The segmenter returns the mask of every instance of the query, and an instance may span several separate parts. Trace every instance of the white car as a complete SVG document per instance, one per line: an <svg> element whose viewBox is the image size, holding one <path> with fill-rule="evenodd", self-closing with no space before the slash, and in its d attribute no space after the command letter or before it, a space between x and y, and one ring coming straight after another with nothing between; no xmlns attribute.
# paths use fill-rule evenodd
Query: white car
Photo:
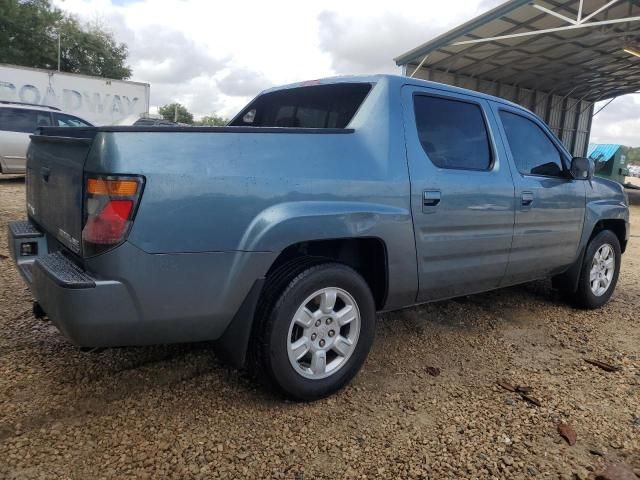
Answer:
<svg viewBox="0 0 640 480"><path fill-rule="evenodd" d="M90 123L78 117L64 113L54 107L12 102L0 101L0 174L21 174L26 172L26 154L30 139L30 135L34 133L38 127L49 126L72 127L92 127Z"/></svg>

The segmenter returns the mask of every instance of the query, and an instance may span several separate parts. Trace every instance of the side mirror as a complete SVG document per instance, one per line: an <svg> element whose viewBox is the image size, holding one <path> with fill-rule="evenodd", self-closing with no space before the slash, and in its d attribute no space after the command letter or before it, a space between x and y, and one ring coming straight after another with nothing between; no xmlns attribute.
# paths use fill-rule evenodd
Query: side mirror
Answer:
<svg viewBox="0 0 640 480"><path fill-rule="evenodd" d="M593 160L589 158L579 157L574 157L571 162L570 170L570 174L573 179L580 180L590 180L593 178L595 170L595 164Z"/></svg>

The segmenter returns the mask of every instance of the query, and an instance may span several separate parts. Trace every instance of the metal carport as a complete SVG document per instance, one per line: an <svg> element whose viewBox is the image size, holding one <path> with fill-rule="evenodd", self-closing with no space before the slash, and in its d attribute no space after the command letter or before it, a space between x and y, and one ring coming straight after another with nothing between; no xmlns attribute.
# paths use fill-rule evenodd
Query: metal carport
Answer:
<svg viewBox="0 0 640 480"><path fill-rule="evenodd" d="M527 107L544 119L574 155L586 156L595 102L611 99L626 94L640 91L640 0L565 0L511 0L494 9L396 58L396 62L406 75L463 87L502 97Z"/></svg>

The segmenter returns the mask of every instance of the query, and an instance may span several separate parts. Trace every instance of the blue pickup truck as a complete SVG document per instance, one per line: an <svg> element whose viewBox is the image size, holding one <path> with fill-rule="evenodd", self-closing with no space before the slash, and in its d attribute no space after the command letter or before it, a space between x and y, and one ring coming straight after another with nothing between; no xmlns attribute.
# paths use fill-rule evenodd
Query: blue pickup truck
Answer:
<svg viewBox="0 0 640 480"><path fill-rule="evenodd" d="M75 345L98 347L215 340L219 352L235 366L247 365L291 397L308 400L328 395L348 383L360 369L372 345L376 312L481 292L548 277L578 306L594 309L606 303L614 291L629 233L627 200L619 184L593 177L593 162L572 157L541 119L516 104L471 91L404 77L381 75L320 80L267 90L254 99L226 128L154 127L44 128L32 138L28 155L27 220L9 225L9 242L13 258L35 297L34 312L48 317Z"/></svg>

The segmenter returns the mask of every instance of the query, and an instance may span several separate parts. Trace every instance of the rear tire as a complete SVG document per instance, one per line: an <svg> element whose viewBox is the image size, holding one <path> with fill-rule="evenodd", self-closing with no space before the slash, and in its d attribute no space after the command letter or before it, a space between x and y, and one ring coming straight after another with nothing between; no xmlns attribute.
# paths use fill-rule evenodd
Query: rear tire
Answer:
<svg viewBox="0 0 640 480"><path fill-rule="evenodd" d="M354 270L346 265L335 263L324 263L309 266L304 264L289 270L289 276L280 291L264 295L258 313L252 346L255 372L266 372L271 382L292 399L310 401L330 395L340 389L352 380L363 365L373 342L375 327L375 305L373 296L365 280Z"/></svg>
<svg viewBox="0 0 640 480"><path fill-rule="evenodd" d="M617 237L611 230L603 230L594 236L590 241L586 249L578 282L578 287L572 299L578 307L589 309L596 309L606 304L609 300L615 289L619 275L621 259L621 247Z"/></svg>

